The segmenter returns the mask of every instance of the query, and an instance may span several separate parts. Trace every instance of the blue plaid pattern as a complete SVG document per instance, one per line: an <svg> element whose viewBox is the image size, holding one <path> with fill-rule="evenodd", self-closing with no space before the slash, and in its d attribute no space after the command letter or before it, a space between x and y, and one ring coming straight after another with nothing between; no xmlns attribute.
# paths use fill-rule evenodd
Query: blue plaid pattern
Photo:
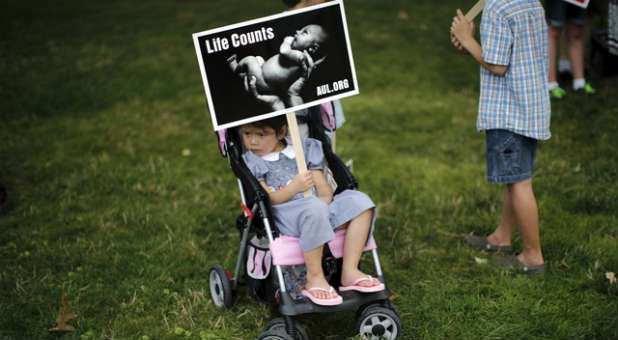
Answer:
<svg viewBox="0 0 618 340"><path fill-rule="evenodd" d="M548 32L543 8L538 0L488 0L483 11L480 32L483 58L488 64L509 65L506 73L502 76L495 75L481 66L479 109L477 123L477 130L504 129L538 140L550 139L551 134L549 129L551 112L547 83L549 58L548 51Z"/></svg>

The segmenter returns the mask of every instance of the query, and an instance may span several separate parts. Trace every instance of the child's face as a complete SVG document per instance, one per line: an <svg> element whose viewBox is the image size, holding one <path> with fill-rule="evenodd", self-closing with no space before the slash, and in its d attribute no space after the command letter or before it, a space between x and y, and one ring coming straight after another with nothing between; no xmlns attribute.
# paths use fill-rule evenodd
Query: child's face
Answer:
<svg viewBox="0 0 618 340"><path fill-rule="evenodd" d="M258 156L264 156L275 151L279 145L279 141L285 136L285 128L278 135L273 128L265 126L259 127L251 125L245 125L241 127L241 131L246 149L251 151Z"/></svg>
<svg viewBox="0 0 618 340"><path fill-rule="evenodd" d="M317 25L307 25L300 30L296 31L291 47L298 50L307 50L315 44L321 43L324 39L325 33L321 27Z"/></svg>

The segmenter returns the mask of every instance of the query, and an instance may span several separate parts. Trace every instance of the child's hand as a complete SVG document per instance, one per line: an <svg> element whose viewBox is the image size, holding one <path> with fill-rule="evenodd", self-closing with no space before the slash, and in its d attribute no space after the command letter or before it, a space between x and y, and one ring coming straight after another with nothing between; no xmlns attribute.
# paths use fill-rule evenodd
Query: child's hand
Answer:
<svg viewBox="0 0 618 340"><path fill-rule="evenodd" d="M474 35L474 22L468 22L461 10L457 8L457 16L454 17L450 30L452 38L453 45L460 50L459 45L463 49L467 40L469 39L473 39ZM455 42L456 39L457 45Z"/></svg>
<svg viewBox="0 0 618 340"><path fill-rule="evenodd" d="M295 193L304 192L312 188L313 184L313 177L311 172L309 171L305 171L307 172L297 174L292 180L290 184L288 185L292 186L292 188Z"/></svg>
<svg viewBox="0 0 618 340"><path fill-rule="evenodd" d="M454 35L452 32L450 35L451 41L454 47L461 53L469 53L461 44Z"/></svg>

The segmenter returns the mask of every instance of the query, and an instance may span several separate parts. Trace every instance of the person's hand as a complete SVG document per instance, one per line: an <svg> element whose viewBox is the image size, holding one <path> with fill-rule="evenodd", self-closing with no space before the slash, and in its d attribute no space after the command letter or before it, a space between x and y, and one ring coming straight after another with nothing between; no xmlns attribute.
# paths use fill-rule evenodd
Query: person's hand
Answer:
<svg viewBox="0 0 618 340"><path fill-rule="evenodd" d="M313 177L311 171L306 171L303 173L298 173L292 180L289 184L293 190L294 193L301 193L306 191L312 188L313 184Z"/></svg>
<svg viewBox="0 0 618 340"><path fill-rule="evenodd" d="M303 77L307 79L309 78L314 69L326 59L326 57L323 57L316 61L314 61L311 55L305 50L303 50L304 58L302 63L303 73Z"/></svg>
<svg viewBox="0 0 618 340"><path fill-rule="evenodd" d="M461 44L454 35L452 32L450 35L451 42L458 52L463 53L469 53Z"/></svg>
<svg viewBox="0 0 618 340"><path fill-rule="evenodd" d="M458 46L461 46L462 49L465 49L465 43L470 39L474 39L474 22L468 22L461 10L457 8L457 16L454 17L450 30L452 37L452 41L454 46L459 50ZM456 40L457 44L453 41Z"/></svg>

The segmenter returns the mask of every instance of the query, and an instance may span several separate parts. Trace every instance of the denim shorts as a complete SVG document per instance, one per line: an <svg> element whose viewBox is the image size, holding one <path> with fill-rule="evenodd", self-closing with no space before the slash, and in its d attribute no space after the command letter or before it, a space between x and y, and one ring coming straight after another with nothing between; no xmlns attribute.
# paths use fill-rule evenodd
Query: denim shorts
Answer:
<svg viewBox="0 0 618 340"><path fill-rule="evenodd" d="M486 149L487 179L489 183L498 183L503 184L516 183L531 178L536 156L537 140L507 130L493 129L486 131Z"/></svg>
<svg viewBox="0 0 618 340"><path fill-rule="evenodd" d="M545 4L546 20L549 26L557 28L562 28L567 22L575 25L582 26L586 23L587 15L587 9L568 3L562 0L544 0Z"/></svg>

